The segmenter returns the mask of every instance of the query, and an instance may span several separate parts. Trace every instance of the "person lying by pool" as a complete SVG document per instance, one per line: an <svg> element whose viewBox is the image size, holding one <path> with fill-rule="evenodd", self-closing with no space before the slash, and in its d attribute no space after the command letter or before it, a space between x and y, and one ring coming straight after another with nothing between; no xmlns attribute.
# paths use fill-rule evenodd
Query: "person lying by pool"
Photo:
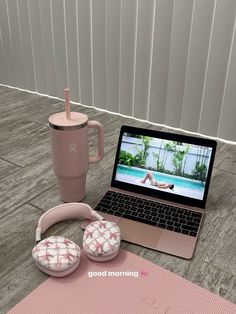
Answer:
<svg viewBox="0 0 236 314"><path fill-rule="evenodd" d="M165 189L169 189L168 188L172 190L174 189L174 184L164 183L158 183L153 177L153 173L150 171L148 171L145 177L143 178L145 179L140 180L140 183L145 183L148 178L149 180L151 184L151 185L156 186L159 188Z"/></svg>

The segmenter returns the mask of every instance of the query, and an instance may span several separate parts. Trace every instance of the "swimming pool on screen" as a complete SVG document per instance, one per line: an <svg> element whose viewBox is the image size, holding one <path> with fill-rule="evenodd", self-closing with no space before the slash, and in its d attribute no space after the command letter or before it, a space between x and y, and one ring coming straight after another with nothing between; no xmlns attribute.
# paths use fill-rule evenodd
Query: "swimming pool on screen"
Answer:
<svg viewBox="0 0 236 314"><path fill-rule="evenodd" d="M204 190L205 188L205 184L199 181L190 179L188 178L171 175L154 171L152 171L153 176L156 181L160 183L167 183L174 184L175 186L173 193L181 195L198 199L203 199ZM118 163L116 175L116 180L121 181L128 183L145 186L149 188L161 190L154 186L150 185L149 179L146 184L140 183L140 180L144 178L148 170L146 169L142 169L135 167L131 167L119 164ZM162 191L167 192L172 192L170 189L166 190L161 188Z"/></svg>

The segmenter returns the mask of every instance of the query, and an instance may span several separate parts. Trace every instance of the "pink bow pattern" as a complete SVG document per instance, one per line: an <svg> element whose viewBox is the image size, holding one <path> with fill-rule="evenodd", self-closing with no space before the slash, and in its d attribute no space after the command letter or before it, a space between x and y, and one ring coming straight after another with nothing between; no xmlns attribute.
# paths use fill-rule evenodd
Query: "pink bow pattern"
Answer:
<svg viewBox="0 0 236 314"><path fill-rule="evenodd" d="M32 252L33 257L36 262L40 264L44 267L48 269L57 271L60 270L65 270L72 265L77 262L80 256L80 248L73 242L63 237L57 236L53 236L41 241L35 246Z"/></svg>
<svg viewBox="0 0 236 314"><path fill-rule="evenodd" d="M95 221L89 224L86 229L84 234L83 241L83 246L86 251L91 254L94 254L98 256L103 256L108 255L116 250L120 244L121 239L120 238L120 231L118 227L115 223L103 220L105 221Z"/></svg>

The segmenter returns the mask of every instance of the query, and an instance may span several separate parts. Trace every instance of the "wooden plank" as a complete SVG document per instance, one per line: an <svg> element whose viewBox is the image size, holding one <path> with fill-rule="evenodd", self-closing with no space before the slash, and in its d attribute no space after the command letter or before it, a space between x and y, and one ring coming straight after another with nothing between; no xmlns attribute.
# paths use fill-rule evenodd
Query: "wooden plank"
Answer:
<svg viewBox="0 0 236 314"><path fill-rule="evenodd" d="M51 164L51 162L49 159L45 159L41 160L39 159L37 163L34 163L18 170L6 177L0 180L0 199L1 205L0 214L0 218L4 217L15 209L21 205L26 203L30 199L48 188L56 183Z"/></svg>
<svg viewBox="0 0 236 314"><path fill-rule="evenodd" d="M7 313L13 306L19 302L31 292L44 281L47 279L47 276L38 270L39 271L35 271L36 266L32 263L31 255L29 252L27 259L24 263L20 263L15 266L15 269L8 273L6 277L1 280L1 284L0 293L1 291L0 309L1 313Z"/></svg>
<svg viewBox="0 0 236 314"><path fill-rule="evenodd" d="M18 166L5 160L1 158L0 159L0 178L2 179L9 175L15 171L19 168Z"/></svg>
<svg viewBox="0 0 236 314"><path fill-rule="evenodd" d="M236 174L236 146L234 145L224 144L219 148L217 156L216 157L215 163L216 167L227 172Z"/></svg>
<svg viewBox="0 0 236 314"><path fill-rule="evenodd" d="M2 107L5 108L9 106L11 104L18 101L25 100L29 99L34 97L34 95L26 92L25 91L21 91L16 89L9 89L9 90L3 93L2 94L1 99ZM14 114L14 112L11 113Z"/></svg>
<svg viewBox="0 0 236 314"><path fill-rule="evenodd" d="M43 135L34 136L28 139L16 136L14 141L10 141L9 145L15 148L6 150L5 152L1 153L1 157L19 166L24 167L28 165L33 163L37 164L38 160L42 159L45 160L47 159L50 160L51 154L49 139L49 133L47 128L45 128L40 131ZM36 129L32 128L33 132L37 132Z"/></svg>
<svg viewBox="0 0 236 314"><path fill-rule="evenodd" d="M22 242L25 242L25 250L23 254L19 254L21 253L19 246L15 248L16 252L15 265L12 269L9 268L4 274L4 276L0 276L1 281L0 294L1 292L0 311L4 310L4 313L12 307L48 278L48 276L41 272L34 264L32 260L31 251L34 244L34 230L35 224L40 216L39 212L36 208L36 213L30 214L31 218L28 218L31 227L28 226L23 230L28 229L30 236L28 240L22 238ZM70 239L80 245L82 244L83 230L78 227L82 220L77 220L75 221L68 221L65 223L59 223L49 229L44 236L46 237L50 235L60 235ZM29 205L24 205L26 209L31 210L35 213L35 208ZM17 244L19 244L20 234L18 238ZM20 229L16 231L20 233Z"/></svg>
<svg viewBox="0 0 236 314"><path fill-rule="evenodd" d="M219 268L222 268L228 272L236 275L236 250L235 231L234 229L235 225L235 221L231 218L236 216L236 209L235 204L233 208L228 207L227 209L223 210L218 220L217 225L222 225L221 230L215 230L213 238L214 236L215 241L209 246L205 256L204 261ZM236 181L234 174L234 182ZM224 256L224 259L221 257Z"/></svg>
<svg viewBox="0 0 236 314"><path fill-rule="evenodd" d="M235 206L236 198L235 192L236 176L229 171L225 171L224 169L214 168L212 175L211 183L209 189L209 193L207 202L206 207L206 213L211 212L213 213L214 219L223 214L223 218L227 212L230 214ZM220 224L218 231L222 230L221 229Z"/></svg>
<svg viewBox="0 0 236 314"><path fill-rule="evenodd" d="M0 308L0 312L2 313L7 311L41 283L48 278L48 277L37 269L33 262L31 253L32 249L35 244L35 231L38 219L41 217L42 211L28 204L24 204L1 220L1 229L0 233L1 249L2 253L0 258L1 270L0 278L1 282L0 293L1 293ZM68 233L68 223L62 222L52 226L44 236L55 235L65 235L68 234L72 239L71 233Z"/></svg>
<svg viewBox="0 0 236 314"><path fill-rule="evenodd" d="M224 269L217 267L212 264L204 262L200 262L197 266L186 278L187 279L203 288L208 290L215 294L219 295L219 296L232 302L235 304L236 302L235 290L236 288L236 278L235 274L229 272Z"/></svg>
<svg viewBox="0 0 236 314"><path fill-rule="evenodd" d="M11 97L12 100L7 103L7 106L1 107L1 114L3 118L9 118L9 116L16 116L23 119L29 120L36 123L41 124L48 126L48 120L49 116L55 113L65 111L65 106L64 102L60 101L57 99L50 98L33 94L29 94L25 100L19 100L22 98L15 97ZM71 110L79 111L84 112L91 112L88 108L76 105L71 105Z"/></svg>
<svg viewBox="0 0 236 314"><path fill-rule="evenodd" d="M0 94L2 94L8 92L8 93L12 90L7 87L8 86L0 85L0 86Z"/></svg>
<svg viewBox="0 0 236 314"><path fill-rule="evenodd" d="M19 264L23 262L28 259L31 254L32 249L35 244L35 232L37 225L38 220L42 214L42 211L28 204L24 204L11 213L1 220L1 224L2 226L0 236L2 248L1 261L1 272L0 279L4 278L10 272ZM57 231L67 224L63 222L56 225L50 228L51 234L54 234L57 228ZM9 242L11 248L9 251ZM25 238L25 234L29 235ZM7 233L4 232L8 229ZM11 228L12 225L15 228Z"/></svg>

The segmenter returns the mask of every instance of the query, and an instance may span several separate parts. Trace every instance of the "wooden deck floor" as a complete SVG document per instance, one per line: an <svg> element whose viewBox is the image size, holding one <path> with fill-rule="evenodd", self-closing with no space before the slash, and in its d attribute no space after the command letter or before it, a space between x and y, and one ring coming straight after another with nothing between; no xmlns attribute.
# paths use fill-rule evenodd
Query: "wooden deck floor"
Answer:
<svg viewBox="0 0 236 314"><path fill-rule="evenodd" d="M61 203L59 198L56 179L53 173L51 162L47 120L50 115L63 110L64 104L58 100L0 86L0 223L0 312L4 313L18 302L48 277L41 272L32 264L31 251L34 244L34 233L37 220L44 211ZM236 146L219 142L216 157L203 226L193 259L189 261L158 252L125 242L122 243L122 248L130 251L147 259L228 300L236 303ZM126 124L155 129L165 129L161 127L93 109L73 105L73 110L85 113L92 119L97 119L105 128L105 157L99 164L91 165L88 173L87 184L87 198L83 201L93 206L99 199L102 193L109 187L120 125ZM58 224L50 229L50 234L58 234L63 235L81 243L83 233L76 222L71 221ZM91 133L91 150L95 142L95 136Z"/></svg>

